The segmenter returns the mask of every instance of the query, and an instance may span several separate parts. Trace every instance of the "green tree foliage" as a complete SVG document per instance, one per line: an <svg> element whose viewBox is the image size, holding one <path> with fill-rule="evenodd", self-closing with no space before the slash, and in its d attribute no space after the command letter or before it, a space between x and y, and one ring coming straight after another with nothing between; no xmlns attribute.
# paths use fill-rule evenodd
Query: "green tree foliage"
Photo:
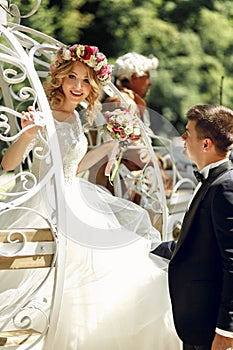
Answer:
<svg viewBox="0 0 233 350"><path fill-rule="evenodd" d="M57 18L58 14L58 10L56 6L51 6L49 0L42 0L40 6L38 10L34 15L27 17L27 16L34 7L37 1L33 0L23 0L25 1L17 0L12 0L11 3L18 6L20 13L21 17L21 24L32 28L42 32L50 36L55 37L56 29L56 23L55 19ZM13 21L10 16L9 21ZM10 9L11 11L11 6Z"/></svg>
<svg viewBox="0 0 233 350"><path fill-rule="evenodd" d="M93 15L89 13L81 13L80 10L86 0L42 0L38 11L31 17L21 19L21 24L31 27L55 38L67 44L71 44L78 41L82 31L89 26L90 22L93 21ZM36 4L36 0L13 0L11 1L19 7L21 15L23 16L30 12Z"/></svg>
<svg viewBox="0 0 233 350"><path fill-rule="evenodd" d="M233 65L233 2L229 0L132 0L61 0L58 5L57 0L42 0L41 5L37 13L28 19L22 20L23 24L30 26L47 34L67 44L78 42L96 45L114 62L118 56L130 51L135 51L146 55L153 54L159 58L159 65L148 100L149 107L159 112L169 119L181 133L185 120L185 113L190 106L199 103L221 103L233 108L233 79L232 75ZM21 1L23 13L32 8L33 0Z"/></svg>

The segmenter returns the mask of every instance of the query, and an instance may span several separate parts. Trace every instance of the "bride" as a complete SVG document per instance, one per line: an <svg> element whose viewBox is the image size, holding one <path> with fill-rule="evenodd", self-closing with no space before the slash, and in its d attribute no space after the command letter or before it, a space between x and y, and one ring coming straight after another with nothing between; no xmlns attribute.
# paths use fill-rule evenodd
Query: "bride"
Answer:
<svg viewBox="0 0 233 350"><path fill-rule="evenodd" d="M77 177L77 173L82 172L107 155L117 146L118 141L114 140L106 142L94 150L87 152L87 143L76 107L84 100L88 102L86 114L90 124L97 110L98 100L101 89L110 79L110 69L105 56L95 47L77 44L67 48L61 47L57 53L56 60L51 66L51 71L44 87L53 115L63 161L65 188L66 212L68 225L66 235L68 239L65 270L65 281L56 333L52 350L155 350L180 349L180 342L174 329L167 282L167 271L159 257L153 256L153 261L149 253L160 241L159 233L152 227L148 214L145 210L133 203L113 196L105 191L81 178ZM4 155L2 162L3 169L7 171L15 169L38 142L38 127L35 126L22 134L11 146ZM38 179L43 175L46 166L43 161L35 158L33 166L34 173ZM22 121L22 129L32 123L35 114L33 109L29 109ZM26 224L25 218L18 218ZM44 202L41 208L45 208Z"/></svg>

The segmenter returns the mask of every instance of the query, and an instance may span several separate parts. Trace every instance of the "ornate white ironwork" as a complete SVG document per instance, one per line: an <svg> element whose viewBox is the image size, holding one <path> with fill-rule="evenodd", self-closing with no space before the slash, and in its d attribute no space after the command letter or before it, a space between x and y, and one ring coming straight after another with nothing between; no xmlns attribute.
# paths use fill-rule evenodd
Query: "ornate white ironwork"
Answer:
<svg viewBox="0 0 233 350"><path fill-rule="evenodd" d="M46 345L48 349L54 332L58 315L64 277L64 264L66 239L64 235L66 223L63 193L62 163L54 124L50 108L43 88L42 83L49 70L49 65L54 52L62 43L44 34L30 28L20 25L20 19L31 16L40 6L40 0L35 1L35 7L27 14L21 14L16 5L10 3L10 1L0 0L0 34L2 38L0 47L0 140L3 151L23 133L33 126L28 126L22 130L20 124L21 119L24 118L21 111L27 111L28 106L33 106L37 112L34 122L36 126L43 127L43 131L38 130L39 147L35 147L33 154L29 154L24 165L22 164L14 173L6 174L2 173L0 187L0 230L5 215L9 215L22 210L30 215L34 215L44 220L46 227L50 226L55 242L29 242L23 230L16 228L9 233L6 243L2 243L0 247L0 258L14 258L29 252L39 255L51 253L53 257L50 266L38 283L34 285L26 297L12 309L1 309L0 317L1 321L0 336L7 330L10 323L17 329L33 328L33 319L44 317L45 321L42 329L24 349L29 349L46 337ZM54 200L47 199L52 208L48 216L38 211L28 207L27 203L39 193L47 194L47 189L55 194ZM34 299L50 275L53 285L49 310L48 314L44 312L43 307ZM46 170L42 178L35 176L31 171L31 157L46 160ZM8 22L9 16L14 22ZM14 239L16 231L18 239Z"/></svg>
<svg viewBox="0 0 233 350"><path fill-rule="evenodd" d="M8 247L7 247L8 249L4 252L5 251L1 249L1 243L0 246L0 255L3 256L16 256L19 252L23 250L27 239L26 235L21 231L17 230L18 231L13 231L8 234L7 239L7 240L10 244L10 248ZM20 242L19 238L14 238L14 237L16 233L20 236L22 240ZM6 244L2 244L3 247ZM13 250L11 249L12 247L13 245ZM17 243L21 242L20 243L20 244Z"/></svg>
<svg viewBox="0 0 233 350"><path fill-rule="evenodd" d="M35 0L35 4L31 11L28 13L24 15L21 15L18 6L14 4L11 4L11 2L6 0L1 0L0 3L1 12L0 13L1 24L5 24L7 15L14 18L17 23L20 23L20 19L29 17L36 13L37 9L38 10L41 3L41 0Z"/></svg>
<svg viewBox="0 0 233 350"><path fill-rule="evenodd" d="M31 349L38 343L43 340L48 330L50 322L50 316L45 307L45 306L49 305L48 300L36 300L35 298L42 287L53 271L56 265L57 255L57 242L56 230L51 226L51 231L53 235L54 241L53 243L44 242L39 245L35 242L28 242L27 236L23 230L13 230L8 234L7 239L10 243L2 243L2 247L6 244L7 248L6 252L0 250L0 256L11 257L22 255L30 255L34 249L36 254L37 255L42 254L46 251L47 254L53 254L53 258L50 267L46 272L43 277L37 280L35 279L30 292L19 302L14 303L14 301L5 307L1 307L0 320L0 337L6 333L9 324L11 331L8 331L8 337L10 333L14 333L15 328L17 331L16 336L19 336L18 331L23 330L29 330L29 335L39 318L40 322L40 331L36 332L36 335L31 343L27 345L24 349ZM25 341L28 336L27 332L25 332ZM14 250L14 245L17 245L18 249ZM8 247L9 245L13 245L13 249ZM20 345L17 345L16 347L20 349ZM28 211L28 207L23 209ZM13 237L17 234L17 239ZM14 327L12 332L12 326Z"/></svg>

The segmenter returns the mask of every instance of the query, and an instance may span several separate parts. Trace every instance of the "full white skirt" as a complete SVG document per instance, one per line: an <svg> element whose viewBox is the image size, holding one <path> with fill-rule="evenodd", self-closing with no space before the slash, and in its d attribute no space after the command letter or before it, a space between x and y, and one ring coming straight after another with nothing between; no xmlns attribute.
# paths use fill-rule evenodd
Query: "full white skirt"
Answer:
<svg viewBox="0 0 233 350"><path fill-rule="evenodd" d="M45 350L165 350L169 349L178 350L182 347L174 329L168 288L166 267L161 259L149 254L151 243L158 244L159 238L156 231L151 227L148 215L142 208L130 202L115 198L97 187L81 179L77 179L75 183L66 187L67 213L67 229L65 233L67 237L65 268L65 279L58 322L52 348L47 349L45 344ZM5 273L1 274L2 285L0 296L1 310L7 310L6 305L12 299L12 307L25 297L38 278L38 272L30 271L20 271L17 278L12 279ZM49 298L48 293L50 280L47 280L47 286L40 291L38 299ZM20 216L21 225L29 220ZM5 221L4 226L9 226Z"/></svg>

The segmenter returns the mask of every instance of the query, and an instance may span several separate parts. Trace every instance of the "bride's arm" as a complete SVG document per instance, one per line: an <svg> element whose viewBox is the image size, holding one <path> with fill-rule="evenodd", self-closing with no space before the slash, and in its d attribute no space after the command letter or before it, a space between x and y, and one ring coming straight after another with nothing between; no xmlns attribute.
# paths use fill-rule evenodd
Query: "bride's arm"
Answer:
<svg viewBox="0 0 233 350"><path fill-rule="evenodd" d="M38 127L36 126L35 126L26 131L27 132L22 133L20 137L13 143L11 145L5 153L2 159L1 165L4 171L11 171L13 170L23 161L25 152L27 148L30 143L36 136L38 131ZM34 124L32 120L21 119L21 124L22 128L24 128L28 125Z"/></svg>
<svg viewBox="0 0 233 350"><path fill-rule="evenodd" d="M3 170L7 171L11 171L15 169L23 160L24 154L27 147L30 141L23 134L19 139L10 146L4 155L1 163Z"/></svg>
<svg viewBox="0 0 233 350"><path fill-rule="evenodd" d="M113 148L119 144L117 140L110 140L93 149L86 153L86 154L79 164L78 166L77 173L77 174L84 171L89 169L90 168L102 159L111 152L112 152Z"/></svg>

